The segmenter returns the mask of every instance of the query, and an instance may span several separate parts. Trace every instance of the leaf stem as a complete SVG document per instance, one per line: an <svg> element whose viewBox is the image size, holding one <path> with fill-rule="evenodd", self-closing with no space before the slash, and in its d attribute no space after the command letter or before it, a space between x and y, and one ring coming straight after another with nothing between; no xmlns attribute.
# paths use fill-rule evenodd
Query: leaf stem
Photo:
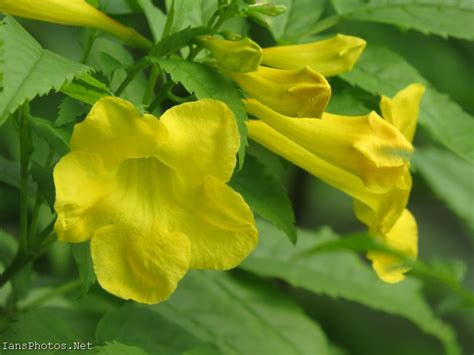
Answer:
<svg viewBox="0 0 474 355"><path fill-rule="evenodd" d="M154 92L154 90L158 80L160 72L161 71L158 65L153 65L150 75L150 76L146 91L144 95L143 102L144 105L148 105L151 103Z"/></svg>
<svg viewBox="0 0 474 355"><path fill-rule="evenodd" d="M29 149L30 144L29 125L29 107L27 103L20 109L19 116L19 130L20 152L20 221L19 244L19 253L25 253L29 246L28 235L28 188L29 166L30 153Z"/></svg>
<svg viewBox="0 0 474 355"><path fill-rule="evenodd" d="M127 69L127 76L122 83L115 93L116 96L120 96L127 87L133 80L140 71L146 69L150 64L150 63L147 57L143 57L133 65Z"/></svg>

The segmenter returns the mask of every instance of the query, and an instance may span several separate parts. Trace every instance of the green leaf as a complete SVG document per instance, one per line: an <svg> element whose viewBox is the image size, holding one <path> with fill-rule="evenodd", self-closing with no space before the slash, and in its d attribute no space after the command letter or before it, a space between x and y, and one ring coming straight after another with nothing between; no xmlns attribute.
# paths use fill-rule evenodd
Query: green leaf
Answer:
<svg viewBox="0 0 474 355"><path fill-rule="evenodd" d="M53 178L52 169L48 167L48 168L41 165L34 161L33 161L31 165L31 174L34 180L37 184L37 190L43 197L48 203L53 210L55 198L55 191Z"/></svg>
<svg viewBox="0 0 474 355"><path fill-rule="evenodd" d="M287 11L282 14L277 16L272 19L273 24L270 30L277 41L286 41L290 42L292 39L296 39L308 31L318 20L322 14L323 11L326 4L326 0L275 0L274 4L287 6ZM309 12L308 9L312 9Z"/></svg>
<svg viewBox="0 0 474 355"><path fill-rule="evenodd" d="M452 101L446 96L437 91L407 62L401 57L388 49L369 45L353 70L349 73L342 74L340 77L351 84L359 87L375 95L393 96L401 89L412 83L421 83L427 85L427 90L422 101L419 122L431 135L435 139L469 162L474 164L474 141L471 134L474 130L474 118L462 110L459 105Z"/></svg>
<svg viewBox="0 0 474 355"><path fill-rule="evenodd" d="M5 267L12 261L17 251L18 243L16 239L12 235L1 229L0 230L0 265Z"/></svg>
<svg viewBox="0 0 474 355"><path fill-rule="evenodd" d="M272 285L242 272L236 274L198 271L192 271L180 283L179 287L171 299L164 303L148 307L130 304L116 311L109 312L100 322L97 331L98 341L107 341L113 339L131 345L159 344L175 349L179 346L191 349L196 348L199 344L191 345L192 340L216 346L219 354L258 354L287 355L296 354L300 355L313 354L323 355L328 354L327 342L320 328L299 307ZM178 334L175 329L182 329ZM144 329L142 324L148 324Z"/></svg>
<svg viewBox="0 0 474 355"><path fill-rule="evenodd" d="M210 17L215 9L217 9L217 0L166 0L167 9L171 10L172 3L174 6L174 12L173 23L171 27L171 33L177 32L189 26L201 26L205 24L207 17Z"/></svg>
<svg viewBox="0 0 474 355"><path fill-rule="evenodd" d="M85 312L74 311L52 307L44 307L25 313L20 313L15 321L11 323L8 329L2 333L2 341L12 343L28 343L28 342L65 344L65 350L69 350L69 346L73 347L73 342L91 342L93 338L93 331L95 327L95 319ZM26 355L36 352L31 350L15 351L15 354L22 354ZM58 354L58 350L41 351L41 354Z"/></svg>
<svg viewBox="0 0 474 355"><path fill-rule="evenodd" d="M308 255L308 252L329 241L337 241L337 236L328 229L323 229L315 233L300 231L298 237L298 244L293 249L281 233L264 223L259 223L260 237L259 247L240 267L262 276L280 278L294 286L303 288L309 291L334 297L340 297L363 304L371 308L403 317L411 321L424 331L440 340L449 354L459 354L458 348L452 329L435 316L421 293L421 284L416 280L409 277L404 281L394 285L385 283L379 280L372 269L354 253L345 251L315 254Z"/></svg>
<svg viewBox="0 0 474 355"><path fill-rule="evenodd" d="M36 97L47 94L52 90L59 91L64 84L79 76L92 70L91 68L75 62L42 48L40 44L12 17L6 16L0 26L0 37L3 42L2 58L3 84L3 89L0 93L0 125L20 106L26 101L30 101Z"/></svg>
<svg viewBox="0 0 474 355"><path fill-rule="evenodd" d="M137 0L138 5L139 4L143 11L150 27L153 37L156 43L161 37L166 20L166 16L159 8L155 6L151 0Z"/></svg>
<svg viewBox="0 0 474 355"><path fill-rule="evenodd" d="M70 132L63 128L54 127L51 122L42 118L31 116L29 116L29 121L34 131L41 137L57 152L62 156L68 153L69 151Z"/></svg>
<svg viewBox="0 0 474 355"><path fill-rule="evenodd" d="M111 96L112 94L105 84L96 79L92 76L88 74L84 74L77 78L71 82L64 85L61 89L62 92L70 97L80 101L89 105L93 105L101 98L107 96Z"/></svg>
<svg viewBox="0 0 474 355"><path fill-rule="evenodd" d="M137 0L100 0L102 7L101 5L102 10L110 14L119 15L123 15L128 14L137 13L142 12Z"/></svg>
<svg viewBox="0 0 474 355"><path fill-rule="evenodd" d="M470 0L431 0L429 1L417 0L331 0L338 14L346 19L376 22L392 24L408 29L414 29L426 34L432 33L445 37L449 36L466 39L474 39L474 2Z"/></svg>
<svg viewBox="0 0 474 355"><path fill-rule="evenodd" d="M148 355L149 353L140 348L135 346L131 346L119 343L114 341L105 345L106 346L95 347L96 354L103 355L118 355L116 354L125 355Z"/></svg>
<svg viewBox="0 0 474 355"><path fill-rule="evenodd" d="M70 97L65 97L59 106L58 116L54 124L55 127L58 127L70 124L71 123L76 122L77 118L85 114L89 111L89 108L81 102Z"/></svg>
<svg viewBox="0 0 474 355"><path fill-rule="evenodd" d="M420 173L437 196L446 203L449 208L466 222L469 227L474 231L474 215L473 211L474 191L474 167L468 163L447 152L434 148L426 148L422 149L417 149L412 159L416 172Z"/></svg>
<svg viewBox="0 0 474 355"><path fill-rule="evenodd" d="M83 243L75 244L71 244L71 248L73 257L78 268L80 279L82 283L81 288L82 294L86 294L89 290L92 285L96 282L96 277L93 266L90 251L90 245L88 241Z"/></svg>
<svg viewBox="0 0 474 355"><path fill-rule="evenodd" d="M286 234L292 243L296 243L297 235L295 225L295 218L291 203L288 197L287 192L283 184L272 175L266 174L264 165L251 156L247 155L243 168L237 173L233 177L229 184L237 191L242 194L245 200L257 214L269 221Z"/></svg>
<svg viewBox="0 0 474 355"><path fill-rule="evenodd" d="M165 71L170 74L174 81L179 82L191 93L194 93L198 99L210 98L222 101L227 104L234 114L238 127L240 135L239 164L242 166L245 154L245 149L247 145L247 130L245 122L248 118L243 104L241 100L241 96L239 91L233 82L220 74L215 70L203 64L186 61L184 60L151 58L151 60L157 64Z"/></svg>
<svg viewBox="0 0 474 355"><path fill-rule="evenodd" d="M13 187L19 188L20 184L20 167L18 162L12 161L0 156L0 182L1 182Z"/></svg>

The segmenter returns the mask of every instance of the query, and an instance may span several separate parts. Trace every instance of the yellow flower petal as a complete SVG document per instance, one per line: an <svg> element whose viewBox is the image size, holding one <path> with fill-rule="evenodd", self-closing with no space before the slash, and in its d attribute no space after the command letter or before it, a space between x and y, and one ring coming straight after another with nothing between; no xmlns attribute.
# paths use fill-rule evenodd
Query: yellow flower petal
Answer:
<svg viewBox="0 0 474 355"><path fill-rule="evenodd" d="M107 187L109 178L103 168L102 160L97 155L84 152L71 152L62 158L56 166L54 170L54 177L56 193L55 209L58 216L55 226L55 230L59 240L70 242L82 242L90 239L94 231L104 224L102 212L98 207L100 202L107 194Z"/></svg>
<svg viewBox="0 0 474 355"><path fill-rule="evenodd" d="M179 280L184 276L188 269L190 257L190 241L183 233L172 233L161 228L157 225L153 226L151 230L145 229L128 228L118 224L114 224L98 229L91 240L91 253L97 280L104 289L113 294L124 299L132 299L141 303L152 304L168 299L176 288Z"/></svg>
<svg viewBox="0 0 474 355"><path fill-rule="evenodd" d="M418 234L416 221L410 212L405 209L400 217L388 234L382 234L382 240L386 246L398 251L404 254L411 259L416 259L418 251L417 242L418 238ZM404 273L410 270L408 267L400 265L400 261L397 257L379 252L370 251L367 256L372 262L373 267L379 277L384 281L390 283L396 283L401 281L405 278Z"/></svg>
<svg viewBox="0 0 474 355"><path fill-rule="evenodd" d="M255 100L249 99L245 101L247 112L262 120L275 129L312 153L331 164L336 166L360 177L371 191L380 192L387 191L395 185L404 183L403 175L407 162L406 155L413 150L412 146L395 127L387 123L374 112L366 116L352 117L346 117L329 114L324 114L322 119L306 118L297 119L281 115Z"/></svg>
<svg viewBox="0 0 474 355"><path fill-rule="evenodd" d="M109 17L95 8L84 0L0 0L0 11L16 16L54 23L68 25L90 27L103 30L111 33L130 45L145 49L150 48L152 43L134 30L123 25Z"/></svg>
<svg viewBox="0 0 474 355"><path fill-rule="evenodd" d="M263 103L265 105L282 114L293 117L320 117L327 105L331 94L331 89L328 82L322 75L308 67L298 70L280 70L260 66L257 71L249 73L226 73L243 89L252 97Z"/></svg>
<svg viewBox="0 0 474 355"><path fill-rule="evenodd" d="M218 38L211 36L201 36L196 39L203 46L211 51L216 60L216 63L219 68L226 71L243 72L241 73L256 71L261 62L262 50L259 45L249 38L245 38L238 41L232 41Z"/></svg>
<svg viewBox="0 0 474 355"><path fill-rule="evenodd" d="M308 66L326 76L331 76L343 73L351 70L365 48L366 42L362 39L355 37L338 34L334 37L328 39L306 44L281 46L272 47L263 49L262 63L268 66L281 69L301 69Z"/></svg>
<svg viewBox="0 0 474 355"><path fill-rule="evenodd" d="M420 84L411 84L404 89L398 92L395 97L391 99L385 96L382 96L380 104L381 109L384 119L391 123L393 125L412 143L415 134L419 111L420 102L425 90L424 86Z"/></svg>
<svg viewBox="0 0 474 355"><path fill-rule="evenodd" d="M222 103L212 100L204 100L175 107L163 115L161 121L149 115L141 117L131 104L117 98L105 98L98 102L84 121L76 126L73 136L73 152L59 161L55 174L58 196L57 210L58 214L57 230L63 228L64 239L73 242L85 240L92 234L92 256L99 282L108 291L120 297L146 303L155 303L168 298L189 267L219 269L228 269L236 266L254 249L257 242L257 234L252 213L240 195L224 184L232 173L239 141L235 120L229 109Z"/></svg>
<svg viewBox="0 0 474 355"><path fill-rule="evenodd" d="M236 155L240 145L239 135L234 115L226 105L216 100L206 99L195 102L179 105L172 108L165 112L160 121L165 126L168 133L168 138L159 148L159 156L161 160L171 167L183 173L190 182L199 182L207 175L211 175L226 183L232 175L236 162Z"/></svg>
<svg viewBox="0 0 474 355"><path fill-rule="evenodd" d="M332 186L344 192L355 199L356 216L367 225L372 225L380 231L389 231L400 216L407 203L411 184L407 166L403 178L407 180L407 188L399 188L395 187L383 193L378 193L368 190L364 183L359 177L324 160L274 129L262 121L250 120L247 124L248 132L251 139L303 169Z"/></svg>
<svg viewBox="0 0 474 355"><path fill-rule="evenodd" d="M192 251L191 268L226 270L235 267L255 249L258 241L258 234L252 212L241 196L222 182L209 176L197 189L181 189L182 193L178 198L181 203L186 203L179 216L175 217L176 228L184 232L190 238Z"/></svg>
<svg viewBox="0 0 474 355"><path fill-rule="evenodd" d="M71 141L71 150L89 152L100 156L107 168L117 167L123 161L127 159L153 156L157 151L157 146L167 140L166 129L161 122L151 115L141 116L135 107L129 101L114 97L105 97L98 101L93 107L85 120L75 126Z"/></svg>

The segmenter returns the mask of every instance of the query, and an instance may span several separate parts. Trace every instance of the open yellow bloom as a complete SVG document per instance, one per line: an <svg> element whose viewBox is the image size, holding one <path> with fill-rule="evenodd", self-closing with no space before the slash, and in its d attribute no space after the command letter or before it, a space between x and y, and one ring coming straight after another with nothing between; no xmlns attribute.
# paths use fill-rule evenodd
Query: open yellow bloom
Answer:
<svg viewBox="0 0 474 355"><path fill-rule="evenodd" d="M327 105L331 94L331 88L325 77L312 69L308 67L297 70L281 70L260 66L257 71L246 73L228 72L227 75L233 79L251 97L256 99L265 105L282 114L293 117L320 117Z"/></svg>
<svg viewBox="0 0 474 355"><path fill-rule="evenodd" d="M0 11L16 16L54 23L68 25L90 27L102 30L110 33L116 36L125 42L133 46L146 49L151 47L152 43L144 37L134 30L119 23L98 10L84 0L0 0Z"/></svg>
<svg viewBox="0 0 474 355"><path fill-rule="evenodd" d="M60 240L75 243L91 240L91 254L98 281L105 290L122 298L145 303L156 303L168 298L188 269L229 269L235 267L255 248L258 237L252 212L240 195L226 185L234 169L239 143L237 127L232 113L223 103L213 100L202 100L173 107L158 120L149 114L141 116L131 103L118 98L106 97L97 102L83 122L75 126L71 142L71 152L62 158L54 170L56 193L55 209L58 216L55 229Z"/></svg>
<svg viewBox="0 0 474 355"><path fill-rule="evenodd" d="M326 76L331 76L350 71L359 58L365 47L366 43L363 39L356 37L338 34L334 37L327 39L306 44L270 47L263 49L262 64L275 68L284 69L301 69L308 66Z"/></svg>
<svg viewBox="0 0 474 355"><path fill-rule="evenodd" d="M395 153L411 146L411 140L416 123L420 100L424 89L423 85L413 84L398 93L394 99L382 98L383 111L391 114L387 119L390 123L380 123L381 117L371 119L377 121L375 130L369 116L357 117L346 117L324 114L322 120L283 117L255 102L247 101L246 106L249 113L261 119L261 121L249 121L247 125L249 134L252 139L329 184L343 191L354 198L356 216L369 227L369 233L380 238L387 245L415 258L417 253L417 231L416 222L406 208L412 184L408 162L404 154L397 157ZM373 262L373 266L379 277L386 282L397 282L403 280L407 267L399 266L399 262L396 258L371 251L368 256ZM379 173L375 167L363 172L364 158L374 162L382 162ZM400 130L399 134L392 133L394 129ZM372 172L372 178L365 174ZM371 131L379 133L371 136ZM393 167L396 170L385 170ZM396 178L390 175L395 174ZM398 115L403 112L403 116Z"/></svg>
<svg viewBox="0 0 474 355"><path fill-rule="evenodd" d="M260 46L249 38L245 38L238 41L232 41L218 38L211 36L201 36L196 39L203 46L211 51L216 61L217 66L221 69L227 71L241 72L243 73L257 70L261 62L262 50Z"/></svg>

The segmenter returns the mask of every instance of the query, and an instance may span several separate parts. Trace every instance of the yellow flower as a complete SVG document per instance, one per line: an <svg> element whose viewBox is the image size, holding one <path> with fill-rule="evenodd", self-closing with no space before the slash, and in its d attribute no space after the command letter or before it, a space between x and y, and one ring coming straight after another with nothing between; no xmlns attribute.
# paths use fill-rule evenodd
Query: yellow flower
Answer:
<svg viewBox="0 0 474 355"><path fill-rule="evenodd" d="M95 8L84 0L0 0L0 11L16 16L54 23L68 25L90 27L106 31L116 36L125 42L133 46L146 49L151 47L152 43L134 30L123 25L109 17Z"/></svg>
<svg viewBox="0 0 474 355"><path fill-rule="evenodd" d="M145 303L156 303L169 298L188 269L229 269L235 267L255 248L258 237L252 213L242 197L226 185L234 170L239 143L237 127L232 113L223 103L208 99L176 106L167 111L159 120L148 114L141 116L130 102L117 98L107 97L97 102L83 122L75 126L71 142L71 152L62 158L54 170L56 193L55 209L58 217L55 227L59 240L75 243L91 240L91 254L98 281L105 290L119 297Z"/></svg>
<svg viewBox="0 0 474 355"><path fill-rule="evenodd" d="M331 89L329 84L323 76L309 67L297 70L281 70L260 66L257 71L246 73L227 72L227 75L231 77L237 84L251 96L274 110L282 114L293 117L320 117L327 105L331 94Z"/></svg>
<svg viewBox="0 0 474 355"><path fill-rule="evenodd" d="M397 155L396 152L409 152L419 109L419 103L424 90L423 85L413 84L398 93L394 99L382 98L383 115L389 113L384 124L381 118L374 113L360 117L346 117L324 114L322 119L299 119L282 116L249 99L246 103L247 111L261 120L249 121L247 125L250 138L331 185L353 197L356 216L369 227L369 233L380 238L387 245L416 258L417 250L417 231L416 222L406 208L412 184L408 162L405 154ZM397 282L402 280L407 268L399 265L398 259L379 252L369 252L368 257L372 260L374 269L382 280L389 282Z"/></svg>
<svg viewBox="0 0 474 355"><path fill-rule="evenodd" d="M366 42L358 37L348 36L339 34L334 37L328 39L306 44L270 47L263 49L262 64L275 68L284 69L301 69L308 66L326 76L331 76L346 72L351 70L365 48Z"/></svg>
<svg viewBox="0 0 474 355"><path fill-rule="evenodd" d="M243 72L241 73L256 71L261 62L262 50L260 46L249 38L245 38L238 41L232 41L223 39L219 39L212 36L201 36L196 39L200 44L211 51L216 61L217 67L225 71Z"/></svg>
<svg viewBox="0 0 474 355"><path fill-rule="evenodd" d="M383 120L379 115L373 112L365 116L353 117L345 117L325 113L321 119L315 118L303 118L297 119L279 114L254 99L248 99L244 101L248 113L258 118L311 153L335 166L359 177L370 191L385 191L391 189L395 185L405 186L404 174L407 163L407 155L413 151L413 147L399 131L392 125Z"/></svg>

